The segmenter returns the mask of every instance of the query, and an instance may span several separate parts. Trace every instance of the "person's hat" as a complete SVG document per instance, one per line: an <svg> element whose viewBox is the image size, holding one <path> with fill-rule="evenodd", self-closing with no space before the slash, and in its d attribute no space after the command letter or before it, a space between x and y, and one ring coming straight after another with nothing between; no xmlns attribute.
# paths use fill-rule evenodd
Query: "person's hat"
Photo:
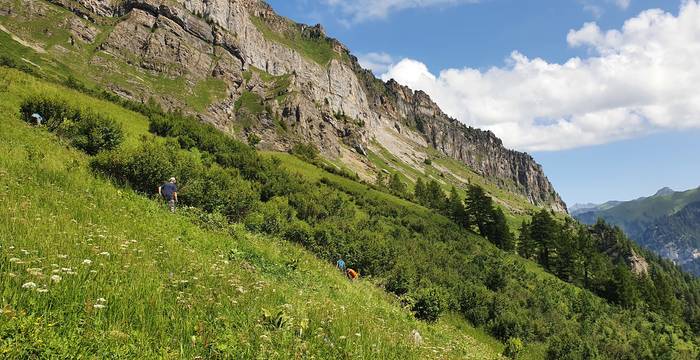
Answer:
<svg viewBox="0 0 700 360"><path fill-rule="evenodd" d="M171 182L176 182L176 178L174 177L172 177L168 180Z"/></svg>

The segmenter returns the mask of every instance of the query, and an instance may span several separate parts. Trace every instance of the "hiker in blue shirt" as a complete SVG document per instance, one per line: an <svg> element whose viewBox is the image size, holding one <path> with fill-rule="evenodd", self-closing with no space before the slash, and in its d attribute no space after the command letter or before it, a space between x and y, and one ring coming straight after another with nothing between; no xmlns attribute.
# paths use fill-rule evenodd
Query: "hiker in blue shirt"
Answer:
<svg viewBox="0 0 700 360"><path fill-rule="evenodd" d="M176 181L175 177L171 177L169 181L158 188L158 193L167 201L169 208L171 212L175 212L175 204L178 200L177 191Z"/></svg>
<svg viewBox="0 0 700 360"><path fill-rule="evenodd" d="M346 265L344 261L345 260L339 259L337 262L337 268L342 271L345 272L346 270Z"/></svg>

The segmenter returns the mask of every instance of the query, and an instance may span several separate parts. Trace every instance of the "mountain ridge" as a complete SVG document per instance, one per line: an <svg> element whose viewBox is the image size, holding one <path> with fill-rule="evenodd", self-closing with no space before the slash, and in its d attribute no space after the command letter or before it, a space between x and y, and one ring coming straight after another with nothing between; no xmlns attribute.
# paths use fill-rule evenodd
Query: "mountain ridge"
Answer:
<svg viewBox="0 0 700 360"><path fill-rule="evenodd" d="M531 204L566 213L566 206L543 171L530 155L507 149L494 134L471 128L448 116L422 91L414 91L393 81L384 83L359 65L358 61L341 42L327 37L322 27L299 24L276 14L269 4L256 0L216 1L176 1L142 0L115 2L104 0L51 0L55 4L91 21L70 28L70 42L74 48L95 46L95 52L87 59L90 65L104 68L108 74L115 72L128 81L99 78L96 82L129 99L144 101L154 99L167 109L188 109L189 96L179 99L169 91L152 91L156 87L138 86L144 74L157 76L167 82L180 78L186 88L194 88L207 81L220 81L225 89L198 113L199 118L241 138L255 134L261 137L260 148L287 151L297 142L311 141L329 158L341 161L366 179L372 179L379 170L366 157L368 148L377 151L383 148L412 167L420 170L433 149L462 163L502 189L521 195ZM68 52L74 50L61 45Z"/></svg>
<svg viewBox="0 0 700 360"><path fill-rule="evenodd" d="M700 257L700 234L697 230L700 226L700 188L692 189L685 191L674 191L666 186L650 196L623 202L609 202L590 209L573 211L572 215L581 222L588 224L594 224L599 218L622 228L623 231L640 245L665 258L673 261L685 269L697 275L700 274L700 265L697 261Z"/></svg>

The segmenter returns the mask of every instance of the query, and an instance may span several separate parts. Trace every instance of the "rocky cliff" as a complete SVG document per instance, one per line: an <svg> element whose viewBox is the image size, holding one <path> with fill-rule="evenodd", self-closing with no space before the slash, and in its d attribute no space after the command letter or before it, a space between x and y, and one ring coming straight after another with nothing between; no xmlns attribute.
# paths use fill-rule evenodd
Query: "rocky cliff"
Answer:
<svg viewBox="0 0 700 360"><path fill-rule="evenodd" d="M326 156L340 160L368 179L376 171L367 157L368 148L381 146L397 157L415 165L428 157L426 149L430 147L465 164L475 172L504 189L523 195L530 203L565 212L566 206L544 174L541 167L529 155L506 149L494 134L468 127L449 117L423 92L415 91L391 81L384 83L359 66L357 61L341 43L326 36L322 27L297 24L276 14L270 6L260 0L50 0L55 4L70 10L82 19L72 22L70 44L74 47L97 47L89 63L119 74L125 81L108 81L107 76L96 79L123 96L144 101L154 99L167 108L192 109L190 96L196 96L193 89L210 80L224 82L224 94L197 112L202 119L238 136L254 133L262 137L262 147L285 151L296 141L314 142ZM168 83L183 82L190 95L178 97L166 86L143 86L146 76ZM136 74L123 69L128 67L139 69Z"/></svg>

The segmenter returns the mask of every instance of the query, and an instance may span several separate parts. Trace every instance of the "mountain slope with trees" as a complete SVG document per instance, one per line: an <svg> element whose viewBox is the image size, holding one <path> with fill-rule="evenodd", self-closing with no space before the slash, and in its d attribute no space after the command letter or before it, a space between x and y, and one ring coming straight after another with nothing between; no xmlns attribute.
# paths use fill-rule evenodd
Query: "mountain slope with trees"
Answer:
<svg viewBox="0 0 700 360"><path fill-rule="evenodd" d="M453 313L503 342L508 355L521 352L533 358L658 358L662 357L693 358L699 353L696 341L699 283L673 266L653 256L642 257L621 232L602 223L590 228L557 219L545 209L524 224L517 241L505 225L500 208L476 186L469 189L468 199L444 193L433 179L424 181L425 193L397 193L400 189L359 182L350 174L328 172L315 164L314 151L303 150L299 156L261 154L210 126L177 113L167 113L162 110L69 84L93 95L109 99L144 114L115 117L117 107L81 97L63 95L66 89L27 91L42 83L15 72L2 70L13 80L10 90L18 93L6 106L11 128L34 134L31 138L50 138L86 152L81 132L63 129L94 128L89 119L99 114L97 123L111 131L93 132L88 144L100 145L108 134L123 133L123 141L116 147L98 146L97 155L84 158L92 175L105 176L134 196L145 195L172 173L180 178L182 204L193 208L202 226L229 224L269 239L281 239L301 245L321 259L333 263L339 256L374 284L397 296L400 302L418 318L430 324ZM244 260L263 273L284 274L284 268L291 265L253 257L234 249L222 255L230 261ZM38 128L20 124L19 117L32 111L40 108L50 126ZM25 311L37 311L37 304L11 301L12 315L18 306ZM268 312L261 314L261 322L285 323L284 318ZM42 150L29 147L27 160L40 162ZM198 243L188 232L182 232L178 241ZM22 291L19 280L12 280L11 292ZM645 262L639 269L629 266L635 261ZM22 148L23 137L12 140ZM94 250L116 244L108 241ZM6 271L3 278L15 279ZM201 277L195 267L192 276ZM60 307L70 313L79 310ZM321 345L317 351L331 351ZM282 344L281 352L291 351ZM249 266L240 261L241 270Z"/></svg>
<svg viewBox="0 0 700 360"><path fill-rule="evenodd" d="M621 228L628 236L639 244L664 258L672 260L687 270L697 275L700 262L697 258L700 254L700 213L698 213L698 203L700 203L700 188L676 193L666 187L650 197L646 197L626 202L609 202L606 206L573 214L575 218L587 224L594 224L598 219L602 219Z"/></svg>

